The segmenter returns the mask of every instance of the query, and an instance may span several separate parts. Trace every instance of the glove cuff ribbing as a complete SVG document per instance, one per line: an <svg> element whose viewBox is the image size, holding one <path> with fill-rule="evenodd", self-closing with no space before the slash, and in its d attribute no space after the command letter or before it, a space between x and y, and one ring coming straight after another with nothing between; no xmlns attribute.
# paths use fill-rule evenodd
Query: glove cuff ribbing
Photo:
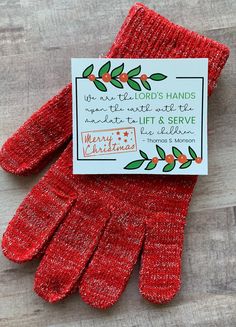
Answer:
<svg viewBox="0 0 236 327"><path fill-rule="evenodd" d="M208 79L208 94L210 95L215 86L220 73L226 62L229 55L229 51L228 47L218 42L171 22L159 14L140 3L136 3L131 9L120 30L107 56L107 57L146 58L208 58L209 62Z"/></svg>

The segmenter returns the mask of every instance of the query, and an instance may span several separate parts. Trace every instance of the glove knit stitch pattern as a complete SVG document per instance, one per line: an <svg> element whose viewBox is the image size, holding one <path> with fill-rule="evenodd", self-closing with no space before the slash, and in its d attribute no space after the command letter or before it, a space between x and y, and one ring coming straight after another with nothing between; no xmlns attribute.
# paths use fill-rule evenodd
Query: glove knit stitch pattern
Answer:
<svg viewBox="0 0 236 327"><path fill-rule="evenodd" d="M77 289L85 302L97 308L106 308L114 304L122 294L139 255L141 252L141 264L139 286L141 294L147 299L155 303L165 303L171 300L180 289L181 259L183 246L184 228L188 208L197 176L155 176L151 175L109 176L84 176L72 174L72 148L71 141L61 156L23 201L9 224L2 241L3 254L11 260L18 263L28 261L41 254L43 257L36 272L34 288L39 295L49 302L58 301ZM138 2L131 9L107 56L111 58L209 58L208 95L212 93L222 69L229 55L229 51L226 46L175 24ZM71 84L68 84L63 90L42 107L6 141L1 150L0 163L5 170L15 174L22 175L36 172L49 161L55 151L70 142L72 128L71 113Z"/></svg>

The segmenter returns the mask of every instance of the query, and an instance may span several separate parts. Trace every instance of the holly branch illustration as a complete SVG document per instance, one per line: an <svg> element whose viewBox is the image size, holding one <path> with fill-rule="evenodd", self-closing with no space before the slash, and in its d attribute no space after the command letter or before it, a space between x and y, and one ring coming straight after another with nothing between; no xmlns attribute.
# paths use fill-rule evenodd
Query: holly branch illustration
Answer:
<svg viewBox="0 0 236 327"><path fill-rule="evenodd" d="M183 169L189 168L192 164L194 162L198 164L202 163L202 158L197 156L196 152L194 151L192 147L188 147L190 158L187 158L187 156L181 152L178 148L173 146L172 149L172 153L166 155L165 151L160 146L156 145L156 150L159 157L155 156L157 157L149 158L148 156L144 151L140 150L139 152L141 156L142 159L136 160L129 163L123 168L125 169L132 170L140 168L146 161L147 164L144 170L153 170L157 165L159 161L164 161L167 163L163 168L162 172L169 172L173 170L176 166L177 161L181 164L178 168Z"/></svg>
<svg viewBox="0 0 236 327"><path fill-rule="evenodd" d="M139 75L141 71L141 65L137 66L136 68L132 69L126 73L124 71L124 63L117 67L111 70L111 63L112 62L108 61L100 68L98 72L98 76L93 75L94 68L93 64L89 65L82 73L82 79L88 79L93 82L97 89L105 93L107 90L105 83L110 83L115 87L120 89L124 89L124 83L128 84L130 88L136 91L141 91L141 87L139 81L143 87L147 90L151 90L151 86L148 80L157 81L161 81L167 78L167 76L161 73L154 73L149 76L145 74Z"/></svg>

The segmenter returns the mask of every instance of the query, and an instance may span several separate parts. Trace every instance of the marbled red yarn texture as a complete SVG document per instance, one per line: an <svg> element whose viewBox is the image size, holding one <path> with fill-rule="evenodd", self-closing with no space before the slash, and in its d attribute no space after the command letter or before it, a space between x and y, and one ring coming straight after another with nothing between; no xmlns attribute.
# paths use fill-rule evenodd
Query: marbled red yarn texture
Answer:
<svg viewBox="0 0 236 327"><path fill-rule="evenodd" d="M71 84L68 84L59 94L55 96L31 116L4 144L0 153L0 163L5 170L14 174L23 175L39 171L51 158L55 151L69 143L61 156L23 201L10 222L3 237L2 245L3 253L11 260L18 263L25 262L41 255L42 259L36 272L34 288L39 295L49 302L56 302L77 289L85 302L97 308L106 308L112 305L118 300L124 289L139 255L141 260L139 287L141 294L150 301L156 303L165 303L171 300L180 288L181 280L181 258L183 246L184 230L188 208L197 176L156 176L152 175L86 176L72 174L72 146L71 142L72 124L71 115L72 107ZM131 9L106 57L113 58L209 58L209 75L208 94L211 94L229 55L229 49L224 45L175 24L140 3L136 3Z"/></svg>

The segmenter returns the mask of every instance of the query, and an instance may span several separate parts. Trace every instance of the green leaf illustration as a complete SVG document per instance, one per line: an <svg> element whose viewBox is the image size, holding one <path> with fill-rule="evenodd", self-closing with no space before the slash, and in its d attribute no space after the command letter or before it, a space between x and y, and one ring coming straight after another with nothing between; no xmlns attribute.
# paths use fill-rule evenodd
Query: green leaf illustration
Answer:
<svg viewBox="0 0 236 327"><path fill-rule="evenodd" d="M139 65L139 66L133 69L128 72L128 76L129 78L132 77L136 76L140 73L141 69L141 65Z"/></svg>
<svg viewBox="0 0 236 327"><path fill-rule="evenodd" d="M172 147L172 151L175 157L178 158L181 154L182 156L182 153L178 148L174 147Z"/></svg>
<svg viewBox="0 0 236 327"><path fill-rule="evenodd" d="M137 91L141 91L141 88L139 84L135 81L131 79L130 78L127 82L130 87L134 90Z"/></svg>
<svg viewBox="0 0 236 327"><path fill-rule="evenodd" d="M106 86L100 81L98 80L96 80L92 83L94 83L97 89L101 91L106 92L107 90Z"/></svg>
<svg viewBox="0 0 236 327"><path fill-rule="evenodd" d="M165 152L160 146L156 145L156 149L161 159L165 159L166 154L165 153Z"/></svg>
<svg viewBox="0 0 236 327"><path fill-rule="evenodd" d="M189 167L192 163L192 160L188 160L188 161L182 164L179 168L181 169L185 169Z"/></svg>
<svg viewBox="0 0 236 327"><path fill-rule="evenodd" d="M119 81L115 79L111 79L110 83L114 86L118 88L123 88L123 84Z"/></svg>
<svg viewBox="0 0 236 327"><path fill-rule="evenodd" d="M118 76L123 72L124 68L124 63L121 64L121 65L113 69L111 73L111 77L113 78Z"/></svg>
<svg viewBox="0 0 236 327"><path fill-rule="evenodd" d="M150 161L146 167L145 170L151 170L153 169L158 165L156 164L151 161Z"/></svg>
<svg viewBox="0 0 236 327"><path fill-rule="evenodd" d="M94 66L92 63L91 65L87 67L84 71L82 75L84 79L85 78L86 78L93 72Z"/></svg>
<svg viewBox="0 0 236 327"><path fill-rule="evenodd" d="M98 73L99 77L102 77L104 74L109 72L111 66L111 62L109 61L103 65L100 69Z"/></svg>
<svg viewBox="0 0 236 327"><path fill-rule="evenodd" d="M150 90L151 90L151 86L150 85L147 81L141 80L141 82L145 89Z"/></svg>
<svg viewBox="0 0 236 327"><path fill-rule="evenodd" d="M143 163L145 160L143 159L141 160L139 160L133 161L128 164L123 168L125 169L127 169L131 170L140 168Z"/></svg>
<svg viewBox="0 0 236 327"><path fill-rule="evenodd" d="M197 155L195 151L189 146L188 148L190 156L194 159L198 158L197 157Z"/></svg>
<svg viewBox="0 0 236 327"><path fill-rule="evenodd" d="M163 171L164 172L169 172L173 170L175 166L176 162L174 160L173 162L168 164L164 166Z"/></svg>
<svg viewBox="0 0 236 327"><path fill-rule="evenodd" d="M148 77L152 80L156 81L160 81L165 79L168 77L165 75L160 73L156 73L151 75Z"/></svg>
<svg viewBox="0 0 236 327"><path fill-rule="evenodd" d="M139 151L141 156L145 159L149 159L147 155L144 151L140 150Z"/></svg>

